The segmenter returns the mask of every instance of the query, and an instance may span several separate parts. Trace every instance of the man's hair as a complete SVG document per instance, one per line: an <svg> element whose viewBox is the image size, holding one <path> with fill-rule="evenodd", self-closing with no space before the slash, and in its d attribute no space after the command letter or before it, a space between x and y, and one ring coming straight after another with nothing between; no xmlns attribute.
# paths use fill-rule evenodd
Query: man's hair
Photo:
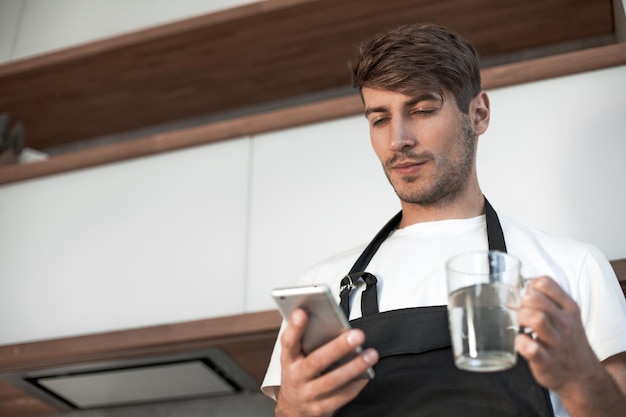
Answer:
<svg viewBox="0 0 626 417"><path fill-rule="evenodd" d="M422 92L436 93L443 99L444 90L450 91L455 98L458 108L468 114L470 101L481 91L480 71L478 54L474 46L458 34L436 24L412 24L396 27L381 33L358 47L356 56L351 64L353 86L361 91L363 87L378 88L410 95Z"/></svg>

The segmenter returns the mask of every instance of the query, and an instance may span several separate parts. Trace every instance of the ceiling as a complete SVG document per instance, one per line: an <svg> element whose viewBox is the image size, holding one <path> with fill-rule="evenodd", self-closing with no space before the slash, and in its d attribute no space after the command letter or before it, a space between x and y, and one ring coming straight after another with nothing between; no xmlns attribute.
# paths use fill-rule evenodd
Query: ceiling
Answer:
<svg viewBox="0 0 626 417"><path fill-rule="evenodd" d="M347 64L357 43L380 29L397 24L419 21L432 21L451 27L475 43L483 60L483 67L616 42L612 0L530 0L522 1L474 0L435 1L431 0L315 0L267 0L185 21L0 66L0 111L9 111L12 119L24 123L27 147L52 153L64 152L89 143L126 139L152 131L231 117L237 114L351 92Z"/></svg>

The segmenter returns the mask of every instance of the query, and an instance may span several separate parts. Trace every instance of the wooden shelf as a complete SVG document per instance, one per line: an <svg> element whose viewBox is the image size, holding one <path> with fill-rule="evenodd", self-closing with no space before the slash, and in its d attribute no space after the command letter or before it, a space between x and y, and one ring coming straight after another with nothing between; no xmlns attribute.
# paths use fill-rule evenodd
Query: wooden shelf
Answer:
<svg viewBox="0 0 626 417"><path fill-rule="evenodd" d="M219 141L338 118L356 115L362 112L362 104L357 93L344 96L288 107L175 130L108 144L55 156L45 161L22 164L17 164L0 167L0 184L4 184L118 161L148 155ZM621 65L626 65L626 42L493 67L482 71L483 87L487 90L564 75Z"/></svg>
<svg viewBox="0 0 626 417"><path fill-rule="evenodd" d="M235 114L313 102L322 97L351 95L347 65L357 43L380 29L392 25L417 21L432 21L451 27L475 43L486 65L508 63L615 43L612 0L585 1L573 0L531 0L524 2L494 2L490 0L458 0L447 2L434 2L427 0L268 0L235 8L0 66L0 111L8 111L13 119L25 123L27 147L54 153L96 140L107 143L118 142L120 137L145 138L147 131L164 131L182 123L186 127L206 124L207 120L230 119ZM109 149L103 152L136 156L132 145L128 150ZM511 77L505 65L499 77ZM101 158L85 154L98 163ZM66 165L65 159L51 165ZM0 177L11 175L3 170Z"/></svg>
<svg viewBox="0 0 626 417"><path fill-rule="evenodd" d="M277 310L259 312L172 324L35 342L8 346L0 346L0 416L30 416L53 415L61 412L41 400L22 391L1 379L2 374L21 373L71 365L96 363L192 351L210 348L218 348L235 361L238 366L255 380L260 386L280 327L281 317Z"/></svg>
<svg viewBox="0 0 626 417"><path fill-rule="evenodd" d="M250 313L179 323L65 338L0 347L0 374L29 371L79 363L110 360L168 353L211 347L222 347L227 351L242 343L252 349L269 346L270 354L282 319L276 309L262 312ZM239 363L260 383L265 370L251 369L251 363ZM270 357L263 357L266 363L259 366L265 367Z"/></svg>

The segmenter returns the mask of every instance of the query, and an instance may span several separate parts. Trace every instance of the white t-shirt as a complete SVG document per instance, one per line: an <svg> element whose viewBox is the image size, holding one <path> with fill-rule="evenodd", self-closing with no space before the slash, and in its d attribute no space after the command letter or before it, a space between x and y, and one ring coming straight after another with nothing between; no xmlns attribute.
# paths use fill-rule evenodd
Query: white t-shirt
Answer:
<svg viewBox="0 0 626 417"><path fill-rule="evenodd" d="M626 351L626 303L612 267L602 253L596 247L568 239L554 236L526 227L505 216L500 216L508 253L518 258L522 264L522 277L531 277L546 275L556 280L567 293L578 303L588 339L598 358L603 360L615 354ZM365 269L376 276L380 312L403 308L442 305L447 305L447 289L445 271L445 262L456 254L470 250L486 250L488 246L485 215L469 219L449 220L420 223L396 230L386 239ZM328 284L338 302L340 281L348 272L365 247L363 246L335 256L309 269L299 280L298 284L323 283ZM261 390L268 396L275 398L280 381L280 345L277 341ZM362 282L351 304L350 320L360 317L360 295L365 286ZM557 395L550 392L556 417L569 416Z"/></svg>

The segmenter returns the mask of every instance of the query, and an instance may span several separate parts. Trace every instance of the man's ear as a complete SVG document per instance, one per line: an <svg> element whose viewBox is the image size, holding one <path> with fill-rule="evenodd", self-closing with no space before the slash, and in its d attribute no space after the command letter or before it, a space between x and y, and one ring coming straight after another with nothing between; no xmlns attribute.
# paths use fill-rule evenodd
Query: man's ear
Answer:
<svg viewBox="0 0 626 417"><path fill-rule="evenodd" d="M486 131L489 125L490 115L490 107L489 98L486 92L482 91L470 102L469 114L475 134L480 135Z"/></svg>

